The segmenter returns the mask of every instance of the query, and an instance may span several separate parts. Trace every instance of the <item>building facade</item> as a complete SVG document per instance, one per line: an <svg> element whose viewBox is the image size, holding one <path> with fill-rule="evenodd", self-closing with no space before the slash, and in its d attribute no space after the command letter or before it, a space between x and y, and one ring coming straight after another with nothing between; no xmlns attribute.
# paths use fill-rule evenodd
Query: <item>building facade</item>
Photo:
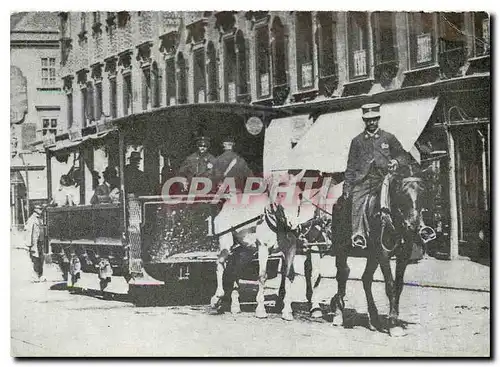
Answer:
<svg viewBox="0 0 500 367"><path fill-rule="evenodd" d="M455 13L329 12L252 11L244 12L124 12L60 13L60 75L65 97L64 123L51 132L55 142L77 140L110 120L167 106L212 102L222 102L266 105L298 115L340 111L357 108L364 103L406 101L422 97L436 98L431 115L416 144L420 158L431 163L435 181L434 224L440 238L438 250L453 258L476 253L484 244L488 245L490 201L490 19L488 14L480 12ZM72 168L67 159L56 173L52 173L54 182L60 173ZM303 123L297 130L306 130L314 124L314 116L309 123ZM304 132L298 132L289 143L293 146ZM113 158L108 152L92 153ZM404 129L405 116L400 117Z"/></svg>
<svg viewBox="0 0 500 367"><path fill-rule="evenodd" d="M42 146L36 144L48 136L57 134L65 123L60 116L65 116L62 89L62 81L59 75L60 56L59 43L59 21L57 13L43 12L28 12L11 14L10 51L11 69L11 190L12 224L16 226L23 223L30 212L28 208L47 199L46 171L45 166L45 153Z"/></svg>

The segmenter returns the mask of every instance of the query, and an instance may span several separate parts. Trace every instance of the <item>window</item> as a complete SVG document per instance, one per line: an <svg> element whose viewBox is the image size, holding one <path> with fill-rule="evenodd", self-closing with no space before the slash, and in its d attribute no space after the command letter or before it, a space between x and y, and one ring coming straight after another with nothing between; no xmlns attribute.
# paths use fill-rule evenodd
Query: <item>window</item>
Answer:
<svg viewBox="0 0 500 367"><path fill-rule="evenodd" d="M86 31L86 13L84 12L82 12L80 17L81 19L81 33L85 33Z"/></svg>
<svg viewBox="0 0 500 367"><path fill-rule="evenodd" d="M111 118L116 118L117 116L117 88L116 77L111 77L113 78L109 78L110 105L110 112Z"/></svg>
<svg viewBox="0 0 500 367"><path fill-rule="evenodd" d="M212 102L214 101L218 101L218 79L217 68L216 51L213 42L209 41L207 48L208 70L207 69L208 77L208 101Z"/></svg>
<svg viewBox="0 0 500 367"><path fill-rule="evenodd" d="M88 107L87 92L86 84L85 83L81 89L80 88L81 102L81 119L82 123L81 125L82 127L86 126L86 112Z"/></svg>
<svg viewBox="0 0 500 367"><path fill-rule="evenodd" d="M229 37L224 40L224 73L225 95L225 100L228 102L236 102L236 72L237 68L236 61L236 55L234 37Z"/></svg>
<svg viewBox="0 0 500 367"><path fill-rule="evenodd" d="M132 102L132 85L131 74L129 73L125 73L127 74L123 74L123 114L126 115L133 113Z"/></svg>
<svg viewBox="0 0 500 367"><path fill-rule="evenodd" d="M166 86L167 106L176 105L176 75L175 62L174 58L167 59L165 64L166 68Z"/></svg>
<svg viewBox="0 0 500 367"><path fill-rule="evenodd" d="M273 71L273 76L274 88L281 87L287 85L287 63L286 52L287 44L285 36L285 29L279 17L276 17L273 22L271 30L273 39L272 42Z"/></svg>
<svg viewBox="0 0 500 367"><path fill-rule="evenodd" d="M193 52L193 56L194 76L193 80L194 98L194 103L204 103L206 100L206 87L205 64L205 55L204 48L199 48Z"/></svg>
<svg viewBox="0 0 500 367"><path fill-rule="evenodd" d="M269 34L268 29L265 25L256 29L256 33L255 37L256 41L257 59L256 65L257 71L256 75L257 79L257 92L258 98L268 97L271 93L270 94L269 57Z"/></svg>
<svg viewBox="0 0 500 367"><path fill-rule="evenodd" d="M180 104L184 104L188 102L187 97L187 85L186 64L185 59L182 53L179 53L177 58L178 76L178 103Z"/></svg>
<svg viewBox="0 0 500 367"><path fill-rule="evenodd" d="M236 33L236 43L235 47L237 68L236 80L238 88L237 89L237 97L248 96L247 68L247 64L246 43L242 32L241 30Z"/></svg>
<svg viewBox="0 0 500 367"><path fill-rule="evenodd" d="M55 118L43 118L42 121L42 134L43 136L47 135L47 133L56 135L57 129L57 119Z"/></svg>
<svg viewBox="0 0 500 367"><path fill-rule="evenodd" d="M397 61L395 26L394 25L394 14L390 12L373 12L372 17L374 46L375 50L374 51L375 65L379 65Z"/></svg>
<svg viewBox="0 0 500 367"><path fill-rule="evenodd" d="M102 90L102 83L99 79L99 81L96 81L95 86L95 115L94 113L95 119L99 120L100 119L103 112Z"/></svg>
<svg viewBox="0 0 500 367"><path fill-rule="evenodd" d="M151 74L152 80L151 94L152 104L153 107L159 107L160 105L160 94L161 96L160 88L161 84L160 79L161 81L161 76L156 62L153 62L152 66L152 70Z"/></svg>
<svg viewBox="0 0 500 367"><path fill-rule="evenodd" d="M326 77L334 75L337 73L336 66L336 54L334 42L336 38L335 25L332 18L332 14L328 12L320 12L318 15L319 30L318 34L319 38L319 71L320 77Z"/></svg>
<svg viewBox="0 0 500 367"><path fill-rule="evenodd" d="M56 63L55 58L41 58L41 75L42 87L54 87L56 84Z"/></svg>
<svg viewBox="0 0 500 367"><path fill-rule="evenodd" d="M147 110L151 108L151 68L149 67L144 67L142 70L142 108L143 110Z"/></svg>
<svg viewBox="0 0 500 367"><path fill-rule="evenodd" d="M72 93L68 93L66 94L67 104L67 123L68 129L72 127L73 123L73 95Z"/></svg>
<svg viewBox="0 0 500 367"><path fill-rule="evenodd" d="M89 123L95 120L94 111L94 87L92 83L91 82L87 82L86 93L87 91L87 99L86 118L86 122Z"/></svg>
<svg viewBox="0 0 500 367"><path fill-rule="evenodd" d="M312 14L309 12L297 12L296 17L296 41L297 75L297 83L299 89L305 89L314 87L313 47Z"/></svg>
<svg viewBox="0 0 500 367"><path fill-rule="evenodd" d="M412 69L420 68L434 64L436 62L434 52L435 47L434 44L435 41L433 13L413 12L415 13L408 13L410 33L409 31L410 39L410 65Z"/></svg>
<svg viewBox="0 0 500 367"><path fill-rule="evenodd" d="M351 79L367 78L369 71L369 54L368 31L368 23L367 14L363 12L348 12L348 50L349 74Z"/></svg>
<svg viewBox="0 0 500 367"><path fill-rule="evenodd" d="M479 56L488 55L490 52L490 22L489 15L484 12L476 12L473 14L474 24L474 47L475 57Z"/></svg>

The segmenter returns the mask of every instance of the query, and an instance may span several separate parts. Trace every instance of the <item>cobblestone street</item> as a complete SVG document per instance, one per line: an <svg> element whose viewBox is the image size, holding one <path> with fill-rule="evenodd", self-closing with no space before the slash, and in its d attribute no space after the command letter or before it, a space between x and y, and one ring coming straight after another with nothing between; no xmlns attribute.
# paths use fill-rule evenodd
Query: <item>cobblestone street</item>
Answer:
<svg viewBox="0 0 500 367"><path fill-rule="evenodd" d="M71 294L66 290L50 290L58 289L53 266L47 265L48 283L30 283L25 271L27 263L22 250L13 250L12 260L16 262L12 279L11 346L12 354L18 356L402 356L488 356L490 352L490 293L414 286L406 286L402 294L400 319L407 323L408 336L393 339L389 335L366 330L366 304L361 282L356 280L348 282L347 310L354 316L350 329L334 327L327 321L315 322L308 319L304 303L294 303L295 321L285 322L276 314L271 314L266 321L254 317L251 307L240 315L210 315L206 306L153 307L135 307L129 302L108 301L82 294ZM373 285L374 294L382 319L387 313L387 303L383 283L377 282ZM332 279L323 279L320 292L326 297L335 293L337 283ZM304 287L303 278L298 276L293 298L300 300ZM114 276L115 287L122 280Z"/></svg>

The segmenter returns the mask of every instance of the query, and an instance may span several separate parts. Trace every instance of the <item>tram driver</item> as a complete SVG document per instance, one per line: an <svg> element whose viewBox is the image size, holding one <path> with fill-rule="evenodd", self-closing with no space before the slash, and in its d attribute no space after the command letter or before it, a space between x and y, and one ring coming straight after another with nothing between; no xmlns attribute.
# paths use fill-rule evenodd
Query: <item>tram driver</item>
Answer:
<svg viewBox="0 0 500 367"><path fill-rule="evenodd" d="M179 175L186 178L189 184L193 177L204 177L213 178L214 171L215 157L208 152L210 142L208 138L203 136L197 139L197 145L198 151L188 156L182 165L179 170ZM188 187L184 187L184 191L188 189Z"/></svg>

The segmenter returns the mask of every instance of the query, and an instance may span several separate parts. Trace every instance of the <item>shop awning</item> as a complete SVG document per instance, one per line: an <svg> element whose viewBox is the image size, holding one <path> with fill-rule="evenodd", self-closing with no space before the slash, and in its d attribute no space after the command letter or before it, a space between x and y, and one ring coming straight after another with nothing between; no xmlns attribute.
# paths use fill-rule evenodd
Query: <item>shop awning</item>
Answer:
<svg viewBox="0 0 500 367"><path fill-rule="evenodd" d="M287 156L274 157L272 169L304 169L317 170L325 172L345 172L351 140L364 129L364 124L361 118L361 109L355 109L321 115L314 124L305 134L294 148L290 148ZM404 148L419 160L418 153L414 147L415 143L425 127L437 103L437 97L383 104L381 110L380 128L394 134L402 144ZM282 135L282 140L287 139L286 133Z"/></svg>

